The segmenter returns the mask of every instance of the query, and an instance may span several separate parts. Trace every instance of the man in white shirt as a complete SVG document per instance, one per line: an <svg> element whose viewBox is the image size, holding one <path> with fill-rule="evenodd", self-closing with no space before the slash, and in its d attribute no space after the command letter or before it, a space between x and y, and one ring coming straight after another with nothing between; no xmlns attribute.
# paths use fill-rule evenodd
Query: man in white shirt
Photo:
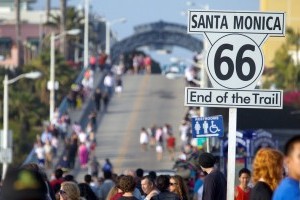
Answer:
<svg viewBox="0 0 300 200"><path fill-rule="evenodd" d="M155 185L155 184L153 179L148 175L149 176L144 176L142 179L141 184L143 192L147 195L146 196L144 200L149 200L154 196L160 193L159 192L156 188Z"/></svg>
<svg viewBox="0 0 300 200"><path fill-rule="evenodd" d="M113 77L111 72L110 72L105 76L104 81L104 86L106 87L107 91L109 94L110 95L111 95L113 91L114 81Z"/></svg>
<svg viewBox="0 0 300 200"><path fill-rule="evenodd" d="M145 151L147 150L147 146L149 142L149 137L147 132L145 128L143 128L141 129L140 138L140 142L142 150Z"/></svg>

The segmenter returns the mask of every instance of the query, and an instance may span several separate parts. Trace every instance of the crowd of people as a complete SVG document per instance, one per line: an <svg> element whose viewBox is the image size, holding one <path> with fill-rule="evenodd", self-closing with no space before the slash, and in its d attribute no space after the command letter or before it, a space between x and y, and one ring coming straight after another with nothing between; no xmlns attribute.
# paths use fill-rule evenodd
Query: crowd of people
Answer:
<svg viewBox="0 0 300 200"><path fill-rule="evenodd" d="M168 152L170 160L174 160L175 158L176 137L173 134L172 126L168 124L163 125L165 126L158 126L154 125L150 128L147 129L143 127L141 128L140 137L140 143L142 151L147 151L150 146L151 149L155 149L157 156L157 160L161 161L163 158L163 153L165 148Z"/></svg>
<svg viewBox="0 0 300 200"><path fill-rule="evenodd" d="M38 160L38 164L31 163L24 165L17 169L9 169L0 191L0 199L21 200L52 200L56 199L65 200L93 199L106 200L127 200L131 199L162 200L166 199L183 200L226 200L227 184L226 178L222 172L218 170L217 160L213 154L200 151L191 145L192 141L190 118L199 115L195 109L190 109L179 126L180 147L181 151L178 159L189 162L191 157L197 157L192 177L186 176L179 171L174 175L157 175L153 170L146 174L143 169L126 170L121 174L114 173L113 166L108 157L102 166L95 155L96 142L95 133L97 113L107 110L107 106L113 92L122 92L122 80L123 68L118 66L106 75L104 79L104 89L96 88L93 94L93 71L97 65L97 61L91 59L92 70L87 70L81 83L72 86L72 95L68 96L68 101L71 108L79 108L88 96L93 98L95 105L95 110L90 113L87 128L82 128L78 122L71 123L68 113L60 113L57 109L50 123L46 125L43 133L37 137L37 142L35 150ZM268 148L261 148L257 153L253 161L252 172L246 168L239 170L239 182L235 189L234 200L300 200L300 136L298 135L287 142L283 153L277 150ZM152 149L156 152L157 160L162 161L165 148L168 152L169 159L175 161L176 138L171 124L165 124L161 126L154 125L149 128L141 127L140 138L141 151L147 151ZM81 168L87 171L84 180L77 181L68 170L74 168L77 156ZM57 149L59 145L59 137L65 141L64 156L55 167L52 159L57 155ZM133 70L136 74L140 69L148 71L146 66L142 67L140 55L135 55L132 61ZM50 169L54 167L54 172L49 178L44 171L44 167ZM69 126L71 130L71 136L67 138ZM187 78L187 83L191 84Z"/></svg>
<svg viewBox="0 0 300 200"><path fill-rule="evenodd" d="M157 175L155 171L145 173L143 169L139 168L135 170L130 169L126 170L121 174L114 173L113 165L107 159L100 172L95 174L89 173L84 176L84 179L79 182L72 175L65 172L60 168L56 169L54 173L50 178L43 172L43 168L37 164L31 163L24 165L17 169L10 169L7 174L1 187L0 195L1 199L20 200L53 200L57 199L64 200L127 200L145 200L168 200L225 200L227 197L227 182L225 176L216 166L217 159L210 153L205 152L200 154L197 160L198 173L197 177L193 183L188 182L183 176L177 174L171 175ZM299 189L300 175L299 159L300 151L300 136L298 135L290 139L285 146L284 153L274 149L268 148L261 148L255 156L251 173L249 169L244 168L239 171L239 182L235 188L234 200L298 200L300 197L300 187Z"/></svg>
<svg viewBox="0 0 300 200"><path fill-rule="evenodd" d="M51 169L57 165L67 169L73 169L77 158L79 160L81 168L86 169L88 161L96 160L93 152L95 151L96 143L95 132L97 127L96 120L99 113L107 111L107 107L111 97L114 92L121 94L123 86L122 77L124 69L117 66L111 67L109 61L104 53L98 56L92 55L90 58L89 68L85 70L81 81L72 84L69 92L66 97L67 101L67 110L63 113L57 108L51 120L44 126L44 130L41 134L37 136L36 142L34 146L34 151L37 157L39 165L48 169ZM86 127L82 127L78 122L71 122L70 112L81 109L84 103L89 99L93 100L95 109L92 110L88 116L88 123ZM106 70L103 82L103 86L98 86L95 89L94 82L96 67L98 67L102 71ZM59 146L64 146L63 155L57 155ZM54 163L54 158L58 158L58 163Z"/></svg>
<svg viewBox="0 0 300 200"><path fill-rule="evenodd" d="M118 59L118 63L113 66L113 70L117 76L118 75L125 73L134 74L141 74L145 73L150 74L152 73L151 67L152 69L152 61L151 57L140 52L132 52L125 56L121 54L119 58ZM102 71L104 70L107 65L111 65L111 61L109 55L108 57L105 53L102 53L98 54L94 54L90 56L89 63L91 67L92 71L98 68Z"/></svg>

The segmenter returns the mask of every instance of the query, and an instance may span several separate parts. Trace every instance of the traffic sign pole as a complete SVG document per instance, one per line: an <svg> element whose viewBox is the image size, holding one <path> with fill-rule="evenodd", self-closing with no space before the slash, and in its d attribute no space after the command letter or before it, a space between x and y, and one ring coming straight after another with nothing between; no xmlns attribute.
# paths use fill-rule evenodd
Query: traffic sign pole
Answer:
<svg viewBox="0 0 300 200"><path fill-rule="evenodd" d="M235 175L236 149L236 132L237 112L237 108L229 108L229 117L228 136L228 161L227 166L228 164L227 173L227 199L233 199L234 195L235 181Z"/></svg>
<svg viewBox="0 0 300 200"><path fill-rule="evenodd" d="M201 74L201 87L204 88L208 87L208 78L206 70L207 66L206 67L206 62L204 62L202 63ZM207 39L205 39L203 48L204 48L203 54L205 54L205 60L207 55L208 49L208 43ZM200 109L202 116L203 117L207 116L207 111L209 110L205 107L203 105ZM206 152L210 152L210 140L208 136L206 139Z"/></svg>

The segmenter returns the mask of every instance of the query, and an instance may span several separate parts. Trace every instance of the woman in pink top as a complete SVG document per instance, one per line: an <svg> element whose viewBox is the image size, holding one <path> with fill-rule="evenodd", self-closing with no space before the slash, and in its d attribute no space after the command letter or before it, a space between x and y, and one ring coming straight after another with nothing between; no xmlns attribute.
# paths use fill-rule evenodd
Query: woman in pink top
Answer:
<svg viewBox="0 0 300 200"><path fill-rule="evenodd" d="M83 143L81 143L79 147L79 159L81 168L85 168L87 167L88 159L88 150L85 144Z"/></svg>

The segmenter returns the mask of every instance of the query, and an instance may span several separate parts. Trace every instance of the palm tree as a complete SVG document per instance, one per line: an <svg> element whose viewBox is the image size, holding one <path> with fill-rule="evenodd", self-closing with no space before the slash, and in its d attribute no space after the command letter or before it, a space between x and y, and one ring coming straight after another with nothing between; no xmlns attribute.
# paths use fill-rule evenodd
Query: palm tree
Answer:
<svg viewBox="0 0 300 200"><path fill-rule="evenodd" d="M20 23L20 0L15 0L14 3L16 15L16 44L18 55L18 59L17 64L18 68L22 63L21 52L21 40Z"/></svg>
<svg viewBox="0 0 300 200"><path fill-rule="evenodd" d="M61 33L65 31L66 29L66 9L67 5L66 4L66 0L60 0L60 10L61 14L60 16L61 20L60 27L60 31ZM64 57L68 56L66 54L66 39L65 35L62 35L61 39L60 40L61 46L60 51L64 56Z"/></svg>
<svg viewBox="0 0 300 200"><path fill-rule="evenodd" d="M83 43L83 41L80 41L80 38L83 38L83 28L84 28L83 24L84 16L78 11L73 7L68 7L66 13L66 30L74 29L78 29L82 30L81 33L81 35L77 36L69 36L66 38L66 42L67 44L74 43ZM49 26L50 26L56 29L60 29L61 21L61 16L59 15L54 15L50 13L50 17L49 20L46 25ZM67 52L74 51L74 48L67 48ZM50 44L50 42L44 42L44 44ZM65 58L69 58L69 56L65 57Z"/></svg>
<svg viewBox="0 0 300 200"><path fill-rule="evenodd" d="M291 46L293 48L295 48L296 55L295 62L295 72L294 85L294 89L297 89L298 80L299 72L299 57L300 39L300 35L299 30L295 31L291 28L287 28L287 44Z"/></svg>
<svg viewBox="0 0 300 200"><path fill-rule="evenodd" d="M46 0L46 22L50 21L49 20L51 7L51 0Z"/></svg>

